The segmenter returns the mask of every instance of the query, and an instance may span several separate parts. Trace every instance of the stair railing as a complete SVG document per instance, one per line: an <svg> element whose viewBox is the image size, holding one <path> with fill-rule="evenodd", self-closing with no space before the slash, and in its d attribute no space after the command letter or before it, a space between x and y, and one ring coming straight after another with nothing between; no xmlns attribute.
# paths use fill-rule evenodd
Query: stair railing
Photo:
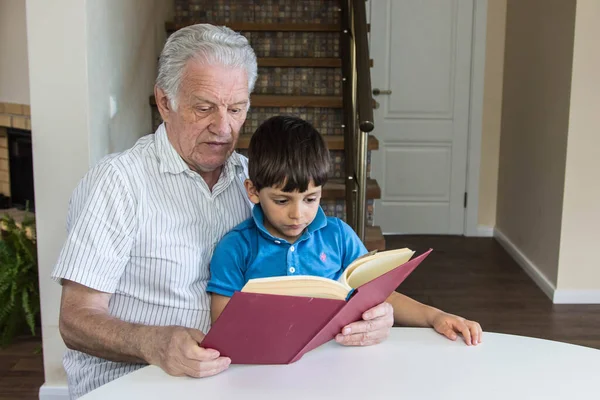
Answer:
<svg viewBox="0 0 600 400"><path fill-rule="evenodd" d="M367 170L368 134L374 129L373 114L373 105L371 93L370 61L367 32L366 5L365 0L341 0L341 20L342 28L340 44L340 53L342 60L343 88L344 140L346 195L346 219L364 243L365 237L365 232L367 196Z"/></svg>

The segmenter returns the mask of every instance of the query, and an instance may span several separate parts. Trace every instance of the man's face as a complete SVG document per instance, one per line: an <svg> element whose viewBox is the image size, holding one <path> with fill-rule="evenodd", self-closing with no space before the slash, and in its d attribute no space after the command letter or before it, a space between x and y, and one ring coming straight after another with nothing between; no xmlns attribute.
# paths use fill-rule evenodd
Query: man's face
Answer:
<svg viewBox="0 0 600 400"><path fill-rule="evenodd" d="M278 187L266 187L257 192L250 180L246 180L246 188L251 201L256 204L260 203L262 209L265 217L263 222L268 232L275 236L286 240L293 244L303 233L305 229L315 218L318 211L322 190L321 186L314 186L313 182L310 183L308 189L304 192L295 191L293 192L284 192Z"/></svg>
<svg viewBox="0 0 600 400"><path fill-rule="evenodd" d="M173 146L190 168L200 173L213 171L221 167L234 150L238 139L240 130L246 118L249 103L248 78L245 69L214 65L203 65L191 59L185 68L177 102L177 112L171 109L162 90L157 89L157 102L160 102L161 114L165 121L169 138Z"/></svg>

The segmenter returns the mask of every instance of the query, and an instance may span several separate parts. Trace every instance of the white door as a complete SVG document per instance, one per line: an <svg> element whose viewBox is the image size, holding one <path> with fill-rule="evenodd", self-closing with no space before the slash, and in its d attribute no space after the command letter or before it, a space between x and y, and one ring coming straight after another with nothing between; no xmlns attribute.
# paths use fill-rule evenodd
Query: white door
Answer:
<svg viewBox="0 0 600 400"><path fill-rule="evenodd" d="M388 95L373 96L380 105L375 111L375 129L372 133L379 139L379 150L372 152L371 176L377 179L382 189L382 198L375 203L375 225L381 226L384 233L413 234L464 234L464 204L466 177L473 12L473 0L370 0L371 21L370 50L374 65L372 69L372 87L393 92Z"/></svg>

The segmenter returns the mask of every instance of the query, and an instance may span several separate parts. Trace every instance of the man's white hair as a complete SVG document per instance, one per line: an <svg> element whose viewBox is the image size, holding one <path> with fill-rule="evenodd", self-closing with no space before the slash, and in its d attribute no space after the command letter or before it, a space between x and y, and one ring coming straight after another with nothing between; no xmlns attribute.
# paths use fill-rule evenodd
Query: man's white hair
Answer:
<svg viewBox="0 0 600 400"><path fill-rule="evenodd" d="M206 65L220 65L244 68L247 73L249 94L253 91L257 76L257 61L256 56L247 39L242 35L226 27L207 24L197 24L180 29L170 35L160 55L156 85L164 91L168 98L172 109L177 111L177 101L184 70L187 62L192 59Z"/></svg>

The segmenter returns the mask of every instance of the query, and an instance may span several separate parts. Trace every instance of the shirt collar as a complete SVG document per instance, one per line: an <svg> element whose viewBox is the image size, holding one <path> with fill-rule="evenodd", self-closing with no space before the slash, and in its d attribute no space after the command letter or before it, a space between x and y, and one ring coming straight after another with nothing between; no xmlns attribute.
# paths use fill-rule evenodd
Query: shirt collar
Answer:
<svg viewBox="0 0 600 400"><path fill-rule="evenodd" d="M189 167L177 152L169 140L166 129L165 124L161 123L155 133L155 137L157 149L157 156L159 160L160 167L160 171L164 173L178 174L191 169ZM224 176L232 176L244 171L243 170L243 165L239 155L235 150L227 160L224 166Z"/></svg>
<svg viewBox="0 0 600 400"><path fill-rule="evenodd" d="M327 225L327 217L321 207L319 206L317 213L314 220L309 225L298 240L301 241L308 238L316 231L323 228ZM265 216L260 204L256 204L253 208L252 213L252 217L256 226L261 233L266 236L270 239L285 240L285 239L274 237L266 228L264 224L264 220Z"/></svg>
<svg viewBox="0 0 600 400"><path fill-rule="evenodd" d="M166 173L178 174L190 169L189 167L177 152L170 142L167 133L164 122L162 123L155 132L155 137L157 149L157 156L159 160L160 170L161 172Z"/></svg>

